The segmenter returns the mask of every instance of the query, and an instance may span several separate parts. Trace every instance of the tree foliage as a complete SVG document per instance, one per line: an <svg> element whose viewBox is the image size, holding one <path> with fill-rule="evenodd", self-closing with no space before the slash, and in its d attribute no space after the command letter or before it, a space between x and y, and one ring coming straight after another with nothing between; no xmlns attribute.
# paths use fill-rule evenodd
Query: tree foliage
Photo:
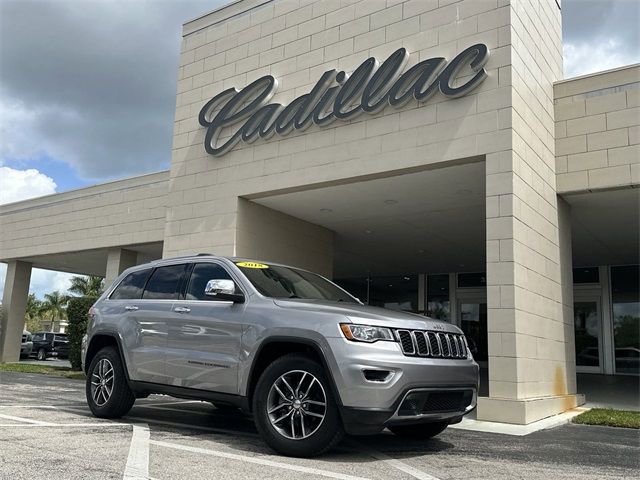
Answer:
<svg viewBox="0 0 640 480"><path fill-rule="evenodd" d="M77 369L81 369L81 353L82 339L86 332L88 320L88 312L90 308L96 301L98 297L71 297L68 302L67 309L68 321L69 323L67 332L68 336L70 349L69 354L69 358L72 368Z"/></svg>
<svg viewBox="0 0 640 480"><path fill-rule="evenodd" d="M40 315L44 318L47 318L51 320L51 330L54 331L55 322L66 318L66 307L69 297L56 290L50 293L44 294L44 299L41 303Z"/></svg>
<svg viewBox="0 0 640 480"><path fill-rule="evenodd" d="M103 283L104 279L98 276L75 276L71 278L71 285L68 291L82 297L98 297L102 294L104 287Z"/></svg>
<svg viewBox="0 0 640 480"><path fill-rule="evenodd" d="M42 302L36 298L35 293L30 293L28 296L26 308L25 313L25 326L26 330L30 332L34 332L38 331L42 329L41 315L42 307Z"/></svg>

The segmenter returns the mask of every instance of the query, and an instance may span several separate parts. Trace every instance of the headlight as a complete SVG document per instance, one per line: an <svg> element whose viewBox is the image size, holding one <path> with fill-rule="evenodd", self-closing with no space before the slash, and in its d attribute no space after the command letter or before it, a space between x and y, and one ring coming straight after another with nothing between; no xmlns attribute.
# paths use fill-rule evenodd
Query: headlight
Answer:
<svg viewBox="0 0 640 480"><path fill-rule="evenodd" d="M371 343L379 340L388 341L395 341L391 329L384 327L380 327L364 325L350 324L340 324L341 331L347 339L354 341L358 341Z"/></svg>

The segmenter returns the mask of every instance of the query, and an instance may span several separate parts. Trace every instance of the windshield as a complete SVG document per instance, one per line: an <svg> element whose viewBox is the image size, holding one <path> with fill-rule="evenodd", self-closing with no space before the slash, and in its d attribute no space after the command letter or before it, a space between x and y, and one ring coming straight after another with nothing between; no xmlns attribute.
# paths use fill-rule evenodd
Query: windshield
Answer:
<svg viewBox="0 0 640 480"><path fill-rule="evenodd" d="M342 302L357 303L356 299L334 284L320 276L312 273L288 267L262 264L251 262L237 262L236 264L247 278L262 295L275 298L310 299Z"/></svg>

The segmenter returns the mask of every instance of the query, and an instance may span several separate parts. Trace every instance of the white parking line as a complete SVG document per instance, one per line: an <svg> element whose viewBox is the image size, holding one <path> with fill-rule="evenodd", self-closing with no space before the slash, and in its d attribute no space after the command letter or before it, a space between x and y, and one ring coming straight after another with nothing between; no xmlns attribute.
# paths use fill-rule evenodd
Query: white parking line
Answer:
<svg viewBox="0 0 640 480"><path fill-rule="evenodd" d="M23 408L27 409L31 408L31 409L35 408L42 409L54 409L58 407L51 405L0 405L0 409L5 408Z"/></svg>
<svg viewBox="0 0 640 480"><path fill-rule="evenodd" d="M0 423L0 427L15 427L19 426L20 428L31 427L124 427L129 427L133 424L127 423L98 422L88 423L43 423L45 422L37 424L4 424Z"/></svg>
<svg viewBox="0 0 640 480"><path fill-rule="evenodd" d="M354 476L337 472L301 466L259 458L252 456L248 456L213 450L167 442L151 440L150 444L162 447L186 451L201 454L224 458L271 467L294 471L307 474L312 474L332 478L344 480L367 480L366 478Z"/></svg>
<svg viewBox="0 0 640 480"><path fill-rule="evenodd" d="M149 446L150 434L148 425L133 425L133 429L131 443L123 478L123 480L148 480L149 476Z"/></svg>
<svg viewBox="0 0 640 480"><path fill-rule="evenodd" d="M12 420L23 423L43 426L48 424L50 422L44 422L36 420L29 419L12 415L0 414L0 418L8 420Z"/></svg>
<svg viewBox="0 0 640 480"><path fill-rule="evenodd" d="M351 442L356 446L362 451L363 451L372 457L382 461L390 466L411 476L419 480L440 480L438 478L409 465L397 459L390 457L383 453L369 448L356 442Z"/></svg>

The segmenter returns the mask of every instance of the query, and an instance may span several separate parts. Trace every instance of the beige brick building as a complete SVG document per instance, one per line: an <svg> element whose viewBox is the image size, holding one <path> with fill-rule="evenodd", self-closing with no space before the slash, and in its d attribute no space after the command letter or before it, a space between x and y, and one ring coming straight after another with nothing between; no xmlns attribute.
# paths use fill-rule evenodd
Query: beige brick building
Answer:
<svg viewBox="0 0 640 480"><path fill-rule="evenodd" d="M178 79L171 170L0 207L0 259L9 263L3 302L8 314L2 329L1 359L16 358L32 266L113 278L126 267L154 258L202 252L251 257L288 263L326 274L367 303L425 314L455 323L463 328L486 375L477 418L525 424L571 408L583 400L576 390L576 370L612 374L638 374L640 347L637 335L640 312L638 285L639 205L640 65L563 81L561 12L556 1L499 0L240 0L184 24ZM254 92L233 108L225 106L237 92L256 81ZM358 67L372 57L377 60L360 84L355 80ZM288 116L275 117L300 97L310 100ZM395 54L405 63L382 73ZM207 153L229 142L230 149L219 156ZM263 92L265 97L251 109L247 106ZM328 94L324 107L311 111ZM204 105L220 94L210 110ZM317 83L329 71L327 84ZM286 127L296 119L300 128Z"/></svg>

